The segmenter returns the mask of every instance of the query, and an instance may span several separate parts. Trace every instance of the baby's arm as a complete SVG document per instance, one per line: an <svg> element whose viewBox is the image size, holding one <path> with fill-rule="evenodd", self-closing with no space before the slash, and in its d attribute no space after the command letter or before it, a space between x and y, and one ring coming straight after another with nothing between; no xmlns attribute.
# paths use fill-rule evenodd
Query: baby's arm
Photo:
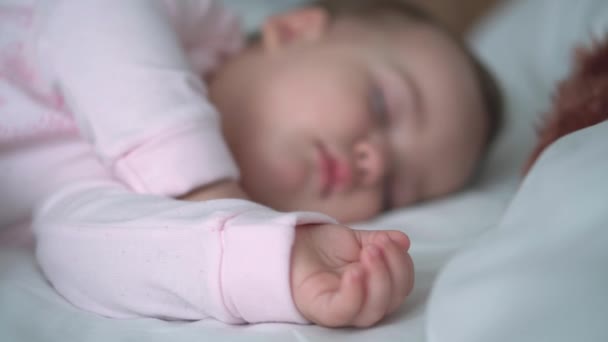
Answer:
<svg viewBox="0 0 608 342"><path fill-rule="evenodd" d="M248 201L238 200L222 200L199 202L178 201L158 196L135 194L116 182L83 182L61 191L50 198L37 214L34 226L37 242L37 256L42 269L56 290L76 306L110 317L156 317L166 319L197 320L211 317L229 323L250 323L274 321L305 323L306 319L300 315L293 302L290 287L290 257L296 226L332 222L329 218L319 214L307 213L279 213Z"/></svg>
<svg viewBox="0 0 608 342"><path fill-rule="evenodd" d="M206 90L198 74L192 70L171 21L169 6L165 2L150 0L64 0L50 2L52 6L43 21L39 43L40 52L77 123L82 136L92 144L96 152L115 176L136 192L175 196L180 196L206 184L238 178L238 170L222 137L216 110L204 97ZM198 4L199 10L204 10L203 1L174 1L173 11L189 12L183 6Z"/></svg>
<svg viewBox="0 0 608 342"><path fill-rule="evenodd" d="M221 181L200 187L184 195L179 197L179 199L189 201L204 201L214 199L226 199L230 198L241 199L248 199L248 197L237 181L227 180L225 181Z"/></svg>
<svg viewBox="0 0 608 342"><path fill-rule="evenodd" d="M42 269L57 291L76 306L110 317L156 317L166 319L193 320L213 318L230 323L250 323L276 321L304 323L309 321L328 326L369 326L396 309L412 289L413 273L411 260L406 252L409 242L401 232L356 231L333 223L330 218L314 213L279 213L248 201L238 200L222 200L199 202L178 201L157 196L135 194L115 182L82 182L53 195L37 214L34 226L37 242L37 256Z"/></svg>

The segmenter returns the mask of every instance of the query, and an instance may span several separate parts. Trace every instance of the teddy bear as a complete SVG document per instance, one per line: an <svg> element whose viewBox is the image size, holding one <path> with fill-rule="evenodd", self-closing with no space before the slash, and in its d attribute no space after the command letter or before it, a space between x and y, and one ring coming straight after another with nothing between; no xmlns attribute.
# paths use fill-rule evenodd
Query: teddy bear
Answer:
<svg viewBox="0 0 608 342"><path fill-rule="evenodd" d="M550 145L561 137L574 132L600 123L608 119L608 36L603 40L594 40L590 47L576 49L574 55L574 68L568 77L559 83L553 97L552 107L543 117L542 124L538 130L538 141L524 168L524 175L528 172L541 153Z"/></svg>

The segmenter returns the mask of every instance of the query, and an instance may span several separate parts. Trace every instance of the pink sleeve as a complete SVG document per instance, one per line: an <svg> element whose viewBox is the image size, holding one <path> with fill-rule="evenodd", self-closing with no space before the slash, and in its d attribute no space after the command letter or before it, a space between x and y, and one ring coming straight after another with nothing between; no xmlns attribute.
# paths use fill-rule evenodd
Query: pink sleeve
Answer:
<svg viewBox="0 0 608 342"><path fill-rule="evenodd" d="M50 70L51 75L75 118L82 135L93 144L96 152L117 177L138 192L174 196L185 193L201 185L228 178L238 178L237 168L222 137L217 111L206 99L206 88L187 60L171 20L170 12L165 3L153 0L56 0L46 9L38 42L39 50Z"/></svg>
<svg viewBox="0 0 608 342"><path fill-rule="evenodd" d="M290 253L296 225L312 223L328 223L334 220L320 214L306 213L279 213L262 206L243 200L220 200L204 202L184 202L151 195L134 194L115 182L92 182L75 185L51 197L38 213L34 224L37 241L37 256L42 269L57 291L78 307L111 317L156 317L164 319L198 320L210 317L229 323L284 322L307 322L298 312L292 300L289 282Z"/></svg>

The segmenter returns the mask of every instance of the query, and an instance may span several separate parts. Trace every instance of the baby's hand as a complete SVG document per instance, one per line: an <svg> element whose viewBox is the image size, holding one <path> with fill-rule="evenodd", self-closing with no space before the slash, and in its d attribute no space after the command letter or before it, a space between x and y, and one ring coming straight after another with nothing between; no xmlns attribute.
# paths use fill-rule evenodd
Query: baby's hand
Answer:
<svg viewBox="0 0 608 342"><path fill-rule="evenodd" d="M317 324L330 327L352 326L361 327L371 326L398 308L412 289L414 276L412 258L406 253L410 243L406 235L397 231L370 231L352 230L344 225L319 225L301 226L296 229L296 238L292 252L291 269L291 288L296 306L304 317Z"/></svg>
<svg viewBox="0 0 608 342"><path fill-rule="evenodd" d="M191 201L203 201L215 199L231 199L229 198L247 199L247 196L238 183L231 180L225 180L198 188L187 194L179 197L180 200Z"/></svg>

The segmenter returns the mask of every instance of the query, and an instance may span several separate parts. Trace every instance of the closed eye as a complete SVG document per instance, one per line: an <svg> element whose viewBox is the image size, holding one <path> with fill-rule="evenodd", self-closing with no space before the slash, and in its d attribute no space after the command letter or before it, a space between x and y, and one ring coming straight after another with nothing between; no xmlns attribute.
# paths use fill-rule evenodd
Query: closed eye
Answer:
<svg viewBox="0 0 608 342"><path fill-rule="evenodd" d="M376 86L372 89L370 100L371 111L379 125L382 127L387 127L390 123L390 119L388 111L388 107L385 96L383 91L380 87Z"/></svg>
<svg viewBox="0 0 608 342"><path fill-rule="evenodd" d="M379 127L388 128L390 124L390 114L385 95L382 88L378 86L374 86L371 92L370 105L372 114ZM381 184L382 202L381 204L383 212L391 210L394 206L392 195L392 190L393 180L389 170L384 176Z"/></svg>

